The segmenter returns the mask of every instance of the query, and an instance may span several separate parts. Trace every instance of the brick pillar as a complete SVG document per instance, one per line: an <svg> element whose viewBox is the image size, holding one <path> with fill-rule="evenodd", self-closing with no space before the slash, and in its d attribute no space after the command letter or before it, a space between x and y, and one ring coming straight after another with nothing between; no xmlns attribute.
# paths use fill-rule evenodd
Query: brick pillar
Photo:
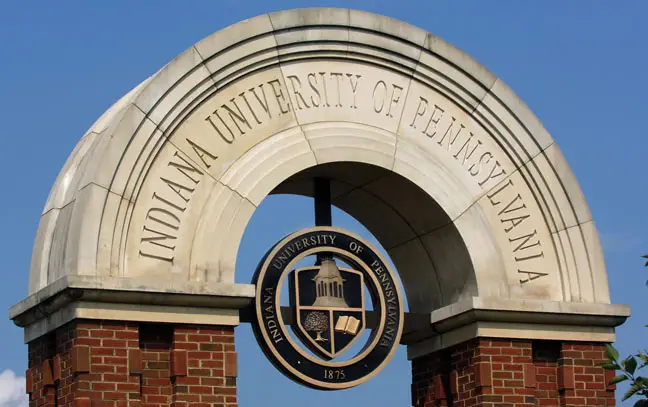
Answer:
<svg viewBox="0 0 648 407"><path fill-rule="evenodd" d="M188 407L197 402L201 406L237 407L236 387L237 367L237 357L234 346L234 327L188 326L176 328L173 335L173 347L171 353L171 375L173 379L173 407Z"/></svg>
<svg viewBox="0 0 648 407"><path fill-rule="evenodd" d="M174 326L170 325L157 324L140 324L139 344L141 351L141 359L142 373L141 386L142 402L144 406L151 407L162 407L170 405L172 396L172 384L170 372L170 354Z"/></svg>
<svg viewBox="0 0 648 407"><path fill-rule="evenodd" d="M236 354L234 350L234 327L218 327L152 324L141 324L130 322L76 320L61 327L49 334L29 343L29 368L26 373L26 390L29 395L30 407L167 407L190 407L194 402L203 407L236 407ZM184 371L182 365L182 355L185 362Z"/></svg>
<svg viewBox="0 0 648 407"><path fill-rule="evenodd" d="M578 407L593 406L614 406L614 386L606 386L612 375L596 365L605 360L604 345L587 343L498 339L475 339L460 345L412 360L413 377L412 392L412 406L419 407L453 406L458 407L523 407L546 406Z"/></svg>
<svg viewBox="0 0 648 407"><path fill-rule="evenodd" d="M450 401L453 390L449 388L450 380L449 370L450 364L446 354L442 352L441 351L412 360L413 379L412 388L412 405L415 406L427 407L432 406L448 406L452 405Z"/></svg>
<svg viewBox="0 0 648 407"><path fill-rule="evenodd" d="M558 361L560 357L561 347L561 343L549 341L536 341L533 351L535 379L536 379L535 394L538 404L542 406L560 406L560 393L558 389Z"/></svg>
<svg viewBox="0 0 648 407"><path fill-rule="evenodd" d="M614 387L606 384L614 377L614 371L605 371L597 366L607 360L605 352L604 344L593 343L565 342L562 346L558 367L558 388L561 394L561 406L615 406Z"/></svg>
<svg viewBox="0 0 648 407"><path fill-rule="evenodd" d="M51 363L51 358L56 354L55 337L52 335L46 335L30 343L28 347L28 364L29 368L26 373L26 391L29 395L30 403L30 407L55 406L56 390Z"/></svg>

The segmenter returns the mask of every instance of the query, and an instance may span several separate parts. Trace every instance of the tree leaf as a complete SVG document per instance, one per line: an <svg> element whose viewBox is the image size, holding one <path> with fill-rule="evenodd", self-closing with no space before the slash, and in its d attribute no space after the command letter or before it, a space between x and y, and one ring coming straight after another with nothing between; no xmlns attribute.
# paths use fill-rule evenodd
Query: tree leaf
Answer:
<svg viewBox="0 0 648 407"><path fill-rule="evenodd" d="M637 392L641 390L641 388L638 384L634 383L636 384L632 384L628 390L624 395L622 399L622 401L624 401L636 394Z"/></svg>
<svg viewBox="0 0 648 407"><path fill-rule="evenodd" d="M624 381L628 380L628 378L626 375L622 374L623 375L618 375L614 377L614 378L610 380L609 385L613 385Z"/></svg>
<svg viewBox="0 0 648 407"><path fill-rule="evenodd" d="M600 364L599 365L599 366L607 370L620 370L621 368L618 364L614 363L607 362Z"/></svg>
<svg viewBox="0 0 648 407"><path fill-rule="evenodd" d="M605 344L605 351L607 356L609 360L613 361L617 361L619 357L619 353L616 349L615 347L610 344Z"/></svg>
<svg viewBox="0 0 648 407"><path fill-rule="evenodd" d="M622 362L625 371L627 371L630 375L634 375L637 366L637 362L635 358L631 356L630 356Z"/></svg>
<svg viewBox="0 0 648 407"><path fill-rule="evenodd" d="M642 400L638 400L634 405L634 407L648 407L648 400L646 399Z"/></svg>

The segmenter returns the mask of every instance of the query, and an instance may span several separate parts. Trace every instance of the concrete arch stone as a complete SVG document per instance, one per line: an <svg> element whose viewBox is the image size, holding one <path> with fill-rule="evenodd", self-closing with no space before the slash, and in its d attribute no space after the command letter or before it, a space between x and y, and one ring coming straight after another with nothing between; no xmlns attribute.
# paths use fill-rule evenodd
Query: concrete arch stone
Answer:
<svg viewBox="0 0 648 407"><path fill-rule="evenodd" d="M569 322L582 338L611 340L614 326L629 314L625 307L611 305L603 256L593 219L575 177L551 136L524 103L498 78L466 54L436 36L405 23L370 13L345 9L297 9L263 15L234 24L198 42L118 101L88 130L71 155L53 187L42 216L33 253L28 298L14 307L11 315L33 330L25 336L34 338L75 315L103 315L104 294L84 294L83 300L94 305L67 310L55 306L44 321L32 310L71 287L86 292L140 293L152 295L161 292L178 294L171 303L150 299L149 306L198 306L198 298L209 298L215 311L203 320L238 323L238 309L252 297L254 288L235 279L235 262L239 241L254 210L268 193L301 193L298 183L290 187L291 178L317 167L356 164L380 173L380 182L352 185L360 189L353 199L340 197L339 205L350 210L367 195L365 207L387 191L407 188L405 180L439 208L436 225L423 210L407 211L407 196L397 194L381 200L403 220L383 235L404 282L411 310L427 315L436 332L452 332L426 339L433 347L446 346L468 335L526 335L530 337L564 337L546 327L556 315L573 315ZM452 270L452 255L468 257L461 271ZM380 233L381 222L367 217L365 226ZM513 332L510 321L534 323ZM459 327L466 327L471 333L454 334ZM411 336L415 344L428 335ZM159 309L152 319L164 319Z"/></svg>

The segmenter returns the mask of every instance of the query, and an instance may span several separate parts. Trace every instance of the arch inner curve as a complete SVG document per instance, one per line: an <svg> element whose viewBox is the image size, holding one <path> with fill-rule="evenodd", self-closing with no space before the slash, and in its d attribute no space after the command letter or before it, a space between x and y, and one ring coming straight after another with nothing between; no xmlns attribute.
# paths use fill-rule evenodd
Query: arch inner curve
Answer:
<svg viewBox="0 0 648 407"><path fill-rule="evenodd" d="M425 313L473 296L477 296L477 286L474 269L468 250L452 220L436 201L412 182L400 175L381 167L357 162L336 162L314 166L294 174L276 187L270 194L292 194L313 197L313 178L324 178L330 180L332 205L351 215L370 231L387 251L397 269L405 290L410 312Z"/></svg>

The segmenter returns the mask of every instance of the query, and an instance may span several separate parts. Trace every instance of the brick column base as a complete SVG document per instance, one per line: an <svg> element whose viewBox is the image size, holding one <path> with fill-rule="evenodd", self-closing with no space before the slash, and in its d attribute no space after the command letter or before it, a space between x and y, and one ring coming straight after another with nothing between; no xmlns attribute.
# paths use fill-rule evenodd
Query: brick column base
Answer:
<svg viewBox="0 0 648 407"><path fill-rule="evenodd" d="M480 338L428 355L416 358L412 362L413 375L412 394L412 406L417 407L449 406L458 407L514 407L559 406L564 407L615 406L614 387L606 384L613 375L597 366L605 360L604 344L596 343L494 339Z"/></svg>
<svg viewBox="0 0 648 407"><path fill-rule="evenodd" d="M132 322L75 320L51 333L29 343L29 367L26 376L30 407L54 406L61 407L193 407L237 407L236 386L237 367L233 327L156 324L141 324Z"/></svg>

